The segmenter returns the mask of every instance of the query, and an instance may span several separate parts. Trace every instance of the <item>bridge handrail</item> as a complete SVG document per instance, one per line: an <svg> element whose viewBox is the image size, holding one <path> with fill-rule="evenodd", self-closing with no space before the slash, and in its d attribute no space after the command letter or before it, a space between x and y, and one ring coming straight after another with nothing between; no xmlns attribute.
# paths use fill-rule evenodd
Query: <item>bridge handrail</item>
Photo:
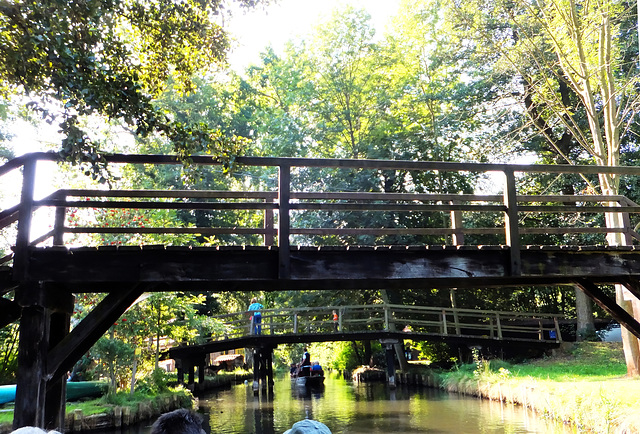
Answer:
<svg viewBox="0 0 640 434"><path fill-rule="evenodd" d="M28 246L53 238L53 245L64 244L64 234L104 233L109 234L191 234L214 235L229 234L262 236L265 245L278 244L281 277L286 278L289 272L291 236L321 235L326 236L371 235L376 236L404 234L450 236L454 245L464 245L464 234L475 235L504 234L504 244L510 247L511 273L519 275L520 236L528 234L622 233L636 238L640 237L629 225L617 228L593 227L519 227L519 220L524 213L640 213L640 207L623 196L575 195L517 195L515 173L552 173L585 174L611 173L621 175L640 175L640 168L633 166L532 165L414 161L241 157L235 159L239 165L271 167L279 168L279 191L200 191L136 190L62 189L43 199L33 200L33 187L36 161L56 161L60 158L54 153L36 153L24 155L0 166L0 176L22 166L24 172L21 203L0 212L0 229L19 220L15 251L17 255ZM295 191L291 189L292 168L305 166L358 169L427 171L504 172L506 181L503 195L345 192L317 192ZM145 227L67 226L68 210L73 208L122 209L252 210L264 213L263 227ZM411 212L450 213L451 227L392 227L298 227L291 222L291 214L307 211ZM52 207L56 209L54 229L32 240L30 233L32 212L39 207ZM181 164L176 156L156 155L130 155L114 154L105 157L111 164ZM462 228L462 212L500 213L504 215L502 226L473 228ZM223 164L207 156L193 156L192 165L218 165ZM69 200L75 196L94 200Z"/></svg>
<svg viewBox="0 0 640 434"><path fill-rule="evenodd" d="M505 333L534 340L561 342L561 336L558 319L564 316L560 314L494 311L427 306L412 306L392 304L369 304L361 305L261 309L261 321L262 335L273 335L329 333L342 332L406 331L405 326L411 326L410 333L458 336L468 334L473 330L480 331L494 339L503 339ZM211 317L225 322L225 332L218 335L198 338L199 343L251 336L255 331L249 318L252 313L248 311L241 311ZM335 310L339 319L335 322L331 313Z"/></svg>

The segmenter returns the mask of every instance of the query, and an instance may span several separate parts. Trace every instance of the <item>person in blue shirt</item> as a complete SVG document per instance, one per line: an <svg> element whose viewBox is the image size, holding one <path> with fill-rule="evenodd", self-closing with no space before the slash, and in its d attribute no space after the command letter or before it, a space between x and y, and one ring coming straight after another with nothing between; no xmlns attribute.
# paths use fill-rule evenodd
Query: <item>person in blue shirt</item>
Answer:
<svg viewBox="0 0 640 434"><path fill-rule="evenodd" d="M252 334L261 335L261 309L265 309L262 304L258 303L257 298L253 297L251 300L251 304L249 305L248 310L251 314Z"/></svg>

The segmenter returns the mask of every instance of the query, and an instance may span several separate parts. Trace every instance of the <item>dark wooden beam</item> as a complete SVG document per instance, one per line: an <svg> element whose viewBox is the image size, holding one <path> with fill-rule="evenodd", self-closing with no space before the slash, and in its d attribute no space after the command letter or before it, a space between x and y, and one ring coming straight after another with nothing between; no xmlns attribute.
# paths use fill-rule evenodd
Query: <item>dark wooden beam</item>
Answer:
<svg viewBox="0 0 640 434"><path fill-rule="evenodd" d="M55 378L71 370L73 366L91 347L133 303L144 291L145 285L136 285L129 289L112 291L67 335L50 351L47 367L47 374Z"/></svg>
<svg viewBox="0 0 640 434"><path fill-rule="evenodd" d="M21 306L17 303L11 300L4 298L0 297L0 312L2 312L2 316L0 318L0 328L3 328L11 323L16 321L20 318L22 310Z"/></svg>
<svg viewBox="0 0 640 434"><path fill-rule="evenodd" d="M46 365L49 330L49 312L45 307L35 305L23 307L20 328L16 396L15 401L13 425L14 429L26 426L44 427L44 398L46 394Z"/></svg>
<svg viewBox="0 0 640 434"><path fill-rule="evenodd" d="M579 287L602 308L606 311L623 326L629 330L633 334L640 339L640 323L613 300L609 297L596 285L587 279L579 279L574 283Z"/></svg>

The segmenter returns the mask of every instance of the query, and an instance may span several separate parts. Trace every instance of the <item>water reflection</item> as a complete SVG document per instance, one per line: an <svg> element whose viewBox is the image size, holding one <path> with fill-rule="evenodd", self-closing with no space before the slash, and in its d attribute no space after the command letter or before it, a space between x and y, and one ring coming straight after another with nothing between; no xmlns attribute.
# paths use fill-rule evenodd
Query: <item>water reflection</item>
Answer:
<svg viewBox="0 0 640 434"><path fill-rule="evenodd" d="M326 424L334 434L347 433L364 433L368 434L387 433L566 433L573 432L562 425L539 419L531 412L516 406L504 406L498 403L480 400L430 389L400 387L393 391L383 384L355 384L337 377L327 378L324 388L310 389L292 384L288 378L277 380L272 395L260 392L256 397L249 386L238 386L226 391L215 393L200 400L200 406L206 415L209 433L282 433L297 421L305 418L316 419Z"/></svg>
<svg viewBox="0 0 640 434"><path fill-rule="evenodd" d="M326 378L324 387L316 389L299 388L287 378L277 379L272 393L260 391L259 395L254 395L251 385L240 385L201 397L199 401L200 411L205 418L204 425L206 432L214 434L252 433L265 434L282 433L298 421L307 418L319 420L328 426L334 434L431 433L507 433L511 434L538 433L573 433L568 427L538 418L535 413L517 406L508 405L447 393L433 389L400 387L392 391L385 384L356 384L335 376ZM148 434L150 422L137 427L111 433L126 434Z"/></svg>

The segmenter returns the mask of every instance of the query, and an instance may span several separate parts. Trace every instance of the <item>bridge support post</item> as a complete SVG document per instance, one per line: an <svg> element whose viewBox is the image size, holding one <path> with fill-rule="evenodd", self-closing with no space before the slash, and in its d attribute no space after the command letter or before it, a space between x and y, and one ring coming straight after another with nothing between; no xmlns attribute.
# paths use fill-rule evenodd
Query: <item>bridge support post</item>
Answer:
<svg viewBox="0 0 640 434"><path fill-rule="evenodd" d="M69 332L70 315L73 309L73 297L71 293L57 290L53 287L48 287L32 282L24 282L16 292L16 301L23 306L20 324L20 335L18 353L17 383L13 427L15 429L25 426L35 426L43 428L63 430L66 388L66 372L52 376L48 374L47 365L50 358L50 350L62 340Z"/></svg>
<svg viewBox="0 0 640 434"><path fill-rule="evenodd" d="M258 393L260 386L260 379L261 353L259 348L255 348L253 354L253 384L252 386L254 394Z"/></svg>
<svg viewBox="0 0 640 434"><path fill-rule="evenodd" d="M396 349L395 347L399 345L399 340L395 339L381 339L380 343L385 346L385 352L387 368L387 374L389 387L393 389L396 387L396 380L395 361L394 354Z"/></svg>
<svg viewBox="0 0 640 434"><path fill-rule="evenodd" d="M266 365L267 387L268 385L269 390L272 390L274 385L273 374L273 349L269 348L267 352Z"/></svg>
<svg viewBox="0 0 640 434"><path fill-rule="evenodd" d="M387 366L388 382L390 388L396 388L395 369L394 348L392 344L387 344L385 349Z"/></svg>
<svg viewBox="0 0 640 434"><path fill-rule="evenodd" d="M254 350L253 357L254 361L253 370L253 388L254 394L258 393L259 389L265 391L268 389L272 389L274 384L273 377L272 356L273 348L269 347L259 347Z"/></svg>

